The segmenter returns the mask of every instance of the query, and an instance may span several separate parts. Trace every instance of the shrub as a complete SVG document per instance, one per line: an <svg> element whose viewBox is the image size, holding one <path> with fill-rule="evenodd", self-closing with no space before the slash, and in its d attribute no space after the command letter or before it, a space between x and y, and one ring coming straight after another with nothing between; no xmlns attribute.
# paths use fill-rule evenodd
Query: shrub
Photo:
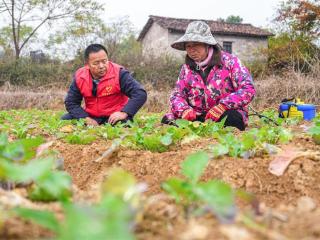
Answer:
<svg viewBox="0 0 320 240"><path fill-rule="evenodd" d="M269 58L268 61L269 69L278 73L286 69L293 69L296 71L306 72L310 72L311 69L314 63L319 60L320 53L320 49L315 45L312 42L307 36L299 35L293 36L287 33L283 33L278 36L270 38L269 41L269 49L267 50Z"/></svg>
<svg viewBox="0 0 320 240"><path fill-rule="evenodd" d="M58 61L49 61L45 63L36 63L27 58L23 58L17 61L12 61L4 62L0 63L0 84L3 85L7 81L14 85L31 86L35 87L46 86L57 86L66 85L66 83L69 83L72 75L72 66L68 64L63 64Z"/></svg>

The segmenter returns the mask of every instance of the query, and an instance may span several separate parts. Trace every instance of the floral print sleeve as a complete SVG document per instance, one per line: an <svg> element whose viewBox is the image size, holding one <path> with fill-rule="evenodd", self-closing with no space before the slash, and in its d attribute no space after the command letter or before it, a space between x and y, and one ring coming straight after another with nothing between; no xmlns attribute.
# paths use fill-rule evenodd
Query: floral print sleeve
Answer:
<svg viewBox="0 0 320 240"><path fill-rule="evenodd" d="M241 64L240 60L236 56L230 55L233 56L226 62L227 68L231 70L229 76L233 85L234 91L225 97L220 100L220 103L227 107L229 109L237 109L242 108L250 103L255 95L255 91L252 78L247 68Z"/></svg>
<svg viewBox="0 0 320 240"><path fill-rule="evenodd" d="M183 111L184 111L191 108L188 103L187 100L187 91L188 91L186 87L186 76L188 69L183 65L180 72L178 79L176 83L176 86L170 97L170 101L171 111L174 115L177 118L181 118Z"/></svg>

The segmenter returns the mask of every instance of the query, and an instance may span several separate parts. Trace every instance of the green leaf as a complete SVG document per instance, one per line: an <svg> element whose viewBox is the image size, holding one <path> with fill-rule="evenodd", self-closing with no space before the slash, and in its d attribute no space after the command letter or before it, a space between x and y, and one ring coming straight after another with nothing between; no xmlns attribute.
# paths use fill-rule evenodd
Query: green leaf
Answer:
<svg viewBox="0 0 320 240"><path fill-rule="evenodd" d="M14 142L8 143L3 150L3 151L2 155L7 158L13 160L23 160L25 161L30 159L34 157L35 155L35 151L38 146L43 143L43 138L39 137L36 138L22 139Z"/></svg>
<svg viewBox="0 0 320 240"><path fill-rule="evenodd" d="M37 147L41 145L41 144L45 142L43 138L41 137L38 137L34 138L22 139L18 141L22 145L25 151L24 161L31 159L36 156L36 151Z"/></svg>
<svg viewBox="0 0 320 240"><path fill-rule="evenodd" d="M314 141L317 145L320 145L320 134L315 134L313 135L312 136L312 137Z"/></svg>
<svg viewBox="0 0 320 240"><path fill-rule="evenodd" d="M23 208L15 208L13 211L19 216L26 219L31 220L55 232L56 234L59 230L59 223L55 216L52 212L46 211L35 210L31 209Z"/></svg>
<svg viewBox="0 0 320 240"><path fill-rule="evenodd" d="M191 185L187 182L183 180L176 178L170 178L162 184L162 188L167 192L175 199L177 203L188 203L189 199L191 199L192 198L194 194L193 194Z"/></svg>
<svg viewBox="0 0 320 240"><path fill-rule="evenodd" d="M179 128L187 128L189 126L190 122L188 120L182 119L178 119L175 121Z"/></svg>
<svg viewBox="0 0 320 240"><path fill-rule="evenodd" d="M208 154L202 151L200 151L195 153L188 156L187 156L186 160L182 163L181 168L182 166L182 174L186 177L194 184L198 181L200 177L203 173L208 163L209 159Z"/></svg>
<svg viewBox="0 0 320 240"><path fill-rule="evenodd" d="M22 160L24 158L24 154L25 152L23 147L21 143L17 142L12 142L14 143L10 143L3 149L2 156L3 156L8 159L16 161Z"/></svg>
<svg viewBox="0 0 320 240"><path fill-rule="evenodd" d="M229 150L228 146L221 144L215 144L211 149L214 157L217 157L222 156L228 154Z"/></svg>
<svg viewBox="0 0 320 240"><path fill-rule="evenodd" d="M290 130L288 130L284 128L280 128L279 137L279 142L282 143L286 143L290 141L293 137L293 136Z"/></svg>
<svg viewBox="0 0 320 240"><path fill-rule="evenodd" d="M106 180L103 184L102 186L102 190L104 194L109 194L121 197L123 197L129 189L134 187L136 185L136 181L134 177L131 174L120 168L115 168L110 171Z"/></svg>
<svg viewBox="0 0 320 240"><path fill-rule="evenodd" d="M130 225L131 215L128 206L118 197L109 195L103 199L100 206L93 206L74 204L66 204L64 208L65 212L65 217L58 239L63 240L78 239L76 240L99 239L117 239L130 240L134 238L130 230Z"/></svg>
<svg viewBox="0 0 320 240"><path fill-rule="evenodd" d="M314 135L320 135L320 126L314 126L312 127L308 130L308 132L309 134Z"/></svg>
<svg viewBox="0 0 320 240"><path fill-rule="evenodd" d="M143 140L143 144L144 148L153 152L163 152L167 151L168 147L162 144L160 140L161 138L162 137L157 134L153 134L148 136L145 135Z"/></svg>
<svg viewBox="0 0 320 240"><path fill-rule="evenodd" d="M12 181L23 182L32 180L36 180L42 177L50 172L53 165L53 160L49 158L45 159L39 159L31 161L26 164L23 165L19 165L7 162L4 161L0 163L0 168L4 170L7 179Z"/></svg>
<svg viewBox="0 0 320 240"><path fill-rule="evenodd" d="M164 135L163 138L162 136L160 140L163 145L167 146L171 145L173 141L172 140L172 136L169 134Z"/></svg>
<svg viewBox="0 0 320 240"><path fill-rule="evenodd" d="M72 195L71 190L71 178L67 173L58 171L56 172L51 172L36 181L35 182L35 186L29 190L29 198L33 200L42 201L53 201L57 200L64 201L68 201Z"/></svg>
<svg viewBox="0 0 320 240"><path fill-rule="evenodd" d="M194 190L197 196L205 202L209 204L214 213L220 220L228 222L234 219L236 212L234 197L234 193L230 185L217 180L213 180L208 182L198 184Z"/></svg>
<svg viewBox="0 0 320 240"><path fill-rule="evenodd" d="M0 133L0 148L6 146L8 143L8 137L6 133Z"/></svg>
<svg viewBox="0 0 320 240"><path fill-rule="evenodd" d="M184 136L181 142L181 144L186 144L191 143L191 142L196 140L200 138L199 136L195 134L190 134L192 135L189 135L185 137Z"/></svg>
<svg viewBox="0 0 320 240"><path fill-rule="evenodd" d="M242 136L242 141L243 149L241 149L245 151L248 150L253 149L256 143L256 137L252 134L249 133Z"/></svg>

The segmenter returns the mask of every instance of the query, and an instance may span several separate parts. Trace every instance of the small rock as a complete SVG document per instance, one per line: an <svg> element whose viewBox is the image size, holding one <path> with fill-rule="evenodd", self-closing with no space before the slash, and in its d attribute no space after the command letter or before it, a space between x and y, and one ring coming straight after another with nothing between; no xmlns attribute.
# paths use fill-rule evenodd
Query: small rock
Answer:
<svg viewBox="0 0 320 240"><path fill-rule="evenodd" d="M301 196L297 201L297 211L301 213L311 212L311 211L315 210L317 206L316 205L315 201L311 198L306 196Z"/></svg>
<svg viewBox="0 0 320 240"><path fill-rule="evenodd" d="M47 142L43 144L42 144L39 146L38 147L36 151L36 157L38 157L47 151L48 151L49 147L53 145L54 141L49 141L51 142Z"/></svg>
<svg viewBox="0 0 320 240"><path fill-rule="evenodd" d="M244 228L232 225L224 225L220 227L220 232L230 240L250 240L254 239L252 235Z"/></svg>
<svg viewBox="0 0 320 240"><path fill-rule="evenodd" d="M26 206L30 205L29 201L26 199L22 197L17 193L13 191L5 191L0 189L0 205L5 206L3 207L10 208L20 206Z"/></svg>
<svg viewBox="0 0 320 240"><path fill-rule="evenodd" d="M203 225L201 225L194 220L192 218L189 223L186 231L182 234L181 234L179 239L182 240L203 240L208 239L208 237L209 231L207 227Z"/></svg>
<svg viewBox="0 0 320 240"><path fill-rule="evenodd" d="M74 131L74 129L73 125L66 125L62 127L58 130L61 132L66 133L70 133Z"/></svg>

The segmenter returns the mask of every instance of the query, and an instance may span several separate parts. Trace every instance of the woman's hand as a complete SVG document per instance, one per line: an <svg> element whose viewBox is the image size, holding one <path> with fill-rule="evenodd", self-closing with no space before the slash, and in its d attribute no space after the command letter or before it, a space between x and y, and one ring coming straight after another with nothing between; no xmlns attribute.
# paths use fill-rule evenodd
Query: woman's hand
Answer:
<svg viewBox="0 0 320 240"><path fill-rule="evenodd" d="M206 120L210 119L216 122L218 121L223 114L227 109L224 105L220 104L219 104L215 106L210 109L207 113L205 118Z"/></svg>
<svg viewBox="0 0 320 240"><path fill-rule="evenodd" d="M182 114L182 119L188 120L189 121L193 121L195 120L197 116L196 112L192 109L189 109L185 110Z"/></svg>

